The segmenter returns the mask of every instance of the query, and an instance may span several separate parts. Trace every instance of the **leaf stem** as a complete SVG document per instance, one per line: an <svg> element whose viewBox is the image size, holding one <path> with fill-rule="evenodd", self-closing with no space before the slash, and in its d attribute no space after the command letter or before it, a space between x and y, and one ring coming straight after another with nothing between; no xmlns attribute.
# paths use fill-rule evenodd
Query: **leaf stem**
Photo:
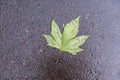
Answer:
<svg viewBox="0 0 120 80"><path fill-rule="evenodd" d="M59 62L60 57L61 53L61 52L60 50L57 56L57 58L55 64L57 65Z"/></svg>

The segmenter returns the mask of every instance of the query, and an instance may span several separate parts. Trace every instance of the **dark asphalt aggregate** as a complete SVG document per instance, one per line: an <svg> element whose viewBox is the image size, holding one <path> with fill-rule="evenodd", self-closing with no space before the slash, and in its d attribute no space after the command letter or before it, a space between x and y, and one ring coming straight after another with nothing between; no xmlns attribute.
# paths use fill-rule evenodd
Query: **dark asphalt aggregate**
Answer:
<svg viewBox="0 0 120 80"><path fill-rule="evenodd" d="M0 80L120 80L120 0L0 0ZM63 52L60 58L59 65L55 66L56 57L59 51L50 47L46 45L46 42L42 34L49 34L50 30L50 23L52 18L54 18L56 22L60 27L62 31L62 25L68 22L77 17L77 16L81 16L80 21L79 35L87 34L91 36L87 41L82 47L84 51L79 53L75 56L67 54L68 53Z"/></svg>

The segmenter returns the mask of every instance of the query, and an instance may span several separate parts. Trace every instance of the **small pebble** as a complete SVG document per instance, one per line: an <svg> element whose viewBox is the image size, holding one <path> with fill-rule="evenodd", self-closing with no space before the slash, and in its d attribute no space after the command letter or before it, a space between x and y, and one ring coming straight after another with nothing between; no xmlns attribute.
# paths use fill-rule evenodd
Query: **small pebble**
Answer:
<svg viewBox="0 0 120 80"><path fill-rule="evenodd" d="M25 63L22 64L25 65Z"/></svg>
<svg viewBox="0 0 120 80"><path fill-rule="evenodd" d="M41 49L38 51L43 52L43 50Z"/></svg>
<svg viewBox="0 0 120 80"><path fill-rule="evenodd" d="M119 30L118 26L116 29L117 30Z"/></svg>
<svg viewBox="0 0 120 80"><path fill-rule="evenodd" d="M86 18L87 20L90 15L88 13L85 18Z"/></svg>
<svg viewBox="0 0 120 80"><path fill-rule="evenodd" d="M24 30L28 33L30 32L26 29Z"/></svg>

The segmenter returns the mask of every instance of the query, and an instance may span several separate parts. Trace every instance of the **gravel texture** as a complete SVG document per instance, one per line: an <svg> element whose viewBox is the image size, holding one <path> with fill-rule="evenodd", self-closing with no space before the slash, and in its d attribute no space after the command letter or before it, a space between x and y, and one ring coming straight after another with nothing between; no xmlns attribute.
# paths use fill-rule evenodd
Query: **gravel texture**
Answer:
<svg viewBox="0 0 120 80"><path fill-rule="evenodd" d="M0 0L0 80L120 80L120 0ZM81 16L80 25L79 31L80 31L78 35L88 34L91 37L87 41L82 47L84 51L79 53L75 56L73 56L63 52L60 58L59 64L56 67L55 63L56 57L59 51L50 47L46 45L46 42L42 34L49 34L50 28L50 22L53 17L59 25L62 32L62 25L78 16Z"/></svg>

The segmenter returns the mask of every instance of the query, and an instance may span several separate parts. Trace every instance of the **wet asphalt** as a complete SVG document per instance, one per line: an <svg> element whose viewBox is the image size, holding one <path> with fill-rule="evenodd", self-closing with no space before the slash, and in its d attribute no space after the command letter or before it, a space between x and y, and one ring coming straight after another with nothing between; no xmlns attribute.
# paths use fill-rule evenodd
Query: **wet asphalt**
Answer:
<svg viewBox="0 0 120 80"><path fill-rule="evenodd" d="M0 80L120 80L120 0L0 0ZM50 22L53 17L58 25L59 25L62 32L62 25L78 16L80 16L80 22L79 35L87 34L91 36L87 41L82 47L84 51L79 53L75 56L73 56L63 52L60 58L59 64L55 68L55 62L58 51L57 49L54 49L46 45L46 42L42 35L43 34L49 34L50 28ZM54 69L55 73L51 73Z"/></svg>

